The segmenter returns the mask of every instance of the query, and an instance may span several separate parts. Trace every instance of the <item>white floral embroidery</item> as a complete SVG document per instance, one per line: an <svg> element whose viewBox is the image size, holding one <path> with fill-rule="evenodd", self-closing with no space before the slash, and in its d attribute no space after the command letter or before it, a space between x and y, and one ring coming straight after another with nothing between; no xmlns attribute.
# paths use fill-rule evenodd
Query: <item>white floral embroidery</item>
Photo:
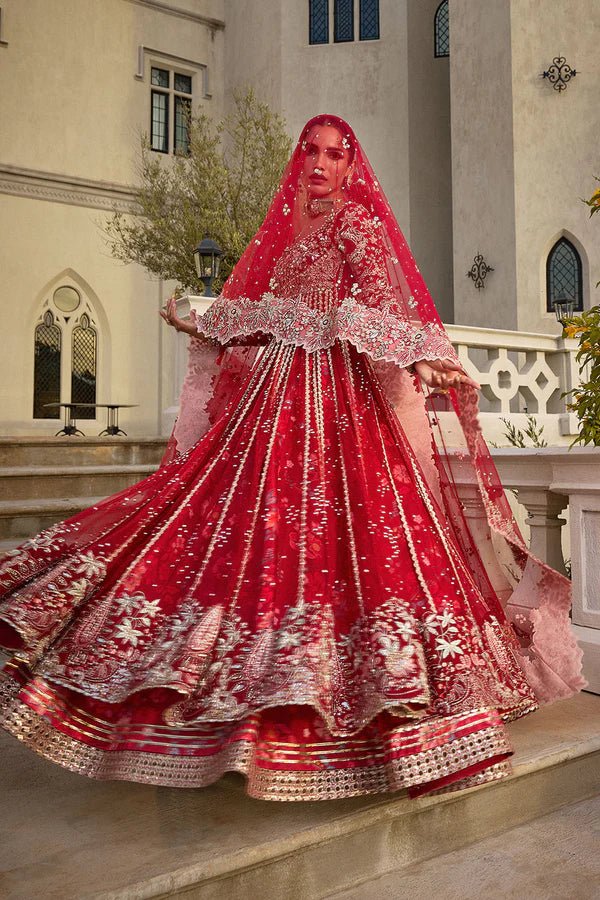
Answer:
<svg viewBox="0 0 600 900"><path fill-rule="evenodd" d="M115 632L117 637L126 643L128 643L135 647L138 643L138 639L143 635L143 631L136 628L131 619L126 619L117 625Z"/></svg>
<svg viewBox="0 0 600 900"><path fill-rule="evenodd" d="M438 637L436 641L436 648L441 654L442 658L453 657L456 655L462 655L463 650L458 641L459 640L450 641L442 637Z"/></svg>

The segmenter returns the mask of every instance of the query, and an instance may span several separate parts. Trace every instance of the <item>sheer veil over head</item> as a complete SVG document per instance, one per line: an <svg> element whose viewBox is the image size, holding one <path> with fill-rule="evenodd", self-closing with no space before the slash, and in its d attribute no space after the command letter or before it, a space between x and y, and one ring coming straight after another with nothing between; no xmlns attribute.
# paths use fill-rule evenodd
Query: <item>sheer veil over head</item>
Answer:
<svg viewBox="0 0 600 900"><path fill-rule="evenodd" d="M306 122L261 226L249 243L215 303L224 310L229 325L228 340L217 355L215 346L201 337L190 341L190 364L181 396L180 414L171 443L171 452L187 452L210 425L223 413L262 348L246 327L235 332L236 306L253 302L269 305L273 268L286 248L311 228L311 208L301 177L316 126L334 126L350 161L335 208L354 203L377 225L378 239L385 255L385 273L388 304L373 317L368 339L358 341L340 325L338 338L349 340L370 357L435 501L434 513L444 519L467 560L483 596L492 603L501 600L512 627L515 651L528 680L541 702L568 696L585 684L580 674L580 655L570 627L570 582L530 554L516 524L479 425L477 391L466 386L440 394L430 392L397 361L402 357L390 336L399 322L405 330L409 324L426 343L428 334L445 335L433 301L387 199L351 126L335 115L318 115ZM269 334L262 317L257 314L255 333ZM448 351L437 355L455 355L448 341Z"/></svg>
<svg viewBox="0 0 600 900"><path fill-rule="evenodd" d="M269 290L269 280L275 263L285 249L303 229L308 215L305 210L307 200L302 178L309 136L317 125L331 125L340 132L342 145L349 151L351 165L342 185L343 201L359 203L380 225L382 238L388 253L387 261L391 283L396 292L396 300L403 309L407 318L416 322L439 322L439 316L386 197L361 146L349 124L337 116L322 114L309 119L303 129L261 227L247 247L223 288L222 297L233 299L241 297L259 298Z"/></svg>

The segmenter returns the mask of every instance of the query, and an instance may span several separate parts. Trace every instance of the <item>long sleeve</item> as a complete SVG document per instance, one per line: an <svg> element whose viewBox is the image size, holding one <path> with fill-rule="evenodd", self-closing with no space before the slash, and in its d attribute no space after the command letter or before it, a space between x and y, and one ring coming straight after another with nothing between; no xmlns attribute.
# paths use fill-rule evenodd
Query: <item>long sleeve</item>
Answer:
<svg viewBox="0 0 600 900"><path fill-rule="evenodd" d="M365 208L356 203L349 203L340 216L337 234L338 245L347 262L351 278L350 296L343 300L338 316L339 337L347 339L374 359L383 359L404 367L420 360L443 358L458 359L444 328L435 322L424 323L411 321L399 288L393 287L388 261L390 255L384 245L378 220L370 216Z"/></svg>

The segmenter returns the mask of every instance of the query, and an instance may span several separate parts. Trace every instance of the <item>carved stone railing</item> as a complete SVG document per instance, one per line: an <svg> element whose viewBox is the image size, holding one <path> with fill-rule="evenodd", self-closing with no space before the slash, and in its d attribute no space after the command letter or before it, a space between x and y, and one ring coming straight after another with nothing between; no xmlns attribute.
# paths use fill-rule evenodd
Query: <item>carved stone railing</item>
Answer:
<svg viewBox="0 0 600 900"><path fill-rule="evenodd" d="M577 421L574 415L568 412L563 394L573 389L579 382L579 370L575 357L577 341L559 336L470 327L459 325L447 325L447 330L466 371L482 384L480 410L484 434L488 440L506 446L505 427L499 418L504 417L521 429L525 426L527 413L534 416L538 424L544 428L543 437L550 445L568 445L577 433Z"/></svg>

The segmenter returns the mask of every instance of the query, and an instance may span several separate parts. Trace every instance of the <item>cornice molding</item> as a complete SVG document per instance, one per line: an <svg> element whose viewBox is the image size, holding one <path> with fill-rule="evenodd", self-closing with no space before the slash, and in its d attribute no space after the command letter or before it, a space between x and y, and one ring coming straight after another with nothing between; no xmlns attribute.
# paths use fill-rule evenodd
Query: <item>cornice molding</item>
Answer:
<svg viewBox="0 0 600 900"><path fill-rule="evenodd" d="M198 24L202 24L213 30L222 30L226 27L224 20L218 19L200 14L180 7L173 6L160 0L126 0L128 2L147 7L161 13L174 16L192 21Z"/></svg>
<svg viewBox="0 0 600 900"><path fill-rule="evenodd" d="M108 211L135 212L135 196L133 190L125 185L105 181L81 178L0 163L0 193L59 203Z"/></svg>

